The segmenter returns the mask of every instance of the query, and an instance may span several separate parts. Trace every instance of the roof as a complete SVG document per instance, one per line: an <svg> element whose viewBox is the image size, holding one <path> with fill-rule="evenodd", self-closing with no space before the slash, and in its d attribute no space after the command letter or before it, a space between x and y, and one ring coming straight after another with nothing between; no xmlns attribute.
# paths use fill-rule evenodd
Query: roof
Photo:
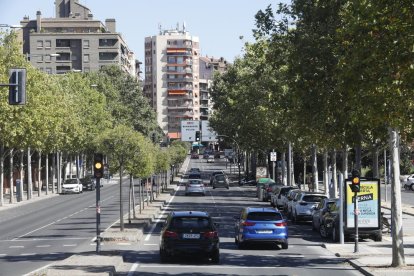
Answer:
<svg viewBox="0 0 414 276"><path fill-rule="evenodd" d="M171 213L173 217L209 217L209 214L207 212L197 211L175 211Z"/></svg>
<svg viewBox="0 0 414 276"><path fill-rule="evenodd" d="M248 207L245 209L249 212L270 212L279 213L281 212L273 208L267 207Z"/></svg>

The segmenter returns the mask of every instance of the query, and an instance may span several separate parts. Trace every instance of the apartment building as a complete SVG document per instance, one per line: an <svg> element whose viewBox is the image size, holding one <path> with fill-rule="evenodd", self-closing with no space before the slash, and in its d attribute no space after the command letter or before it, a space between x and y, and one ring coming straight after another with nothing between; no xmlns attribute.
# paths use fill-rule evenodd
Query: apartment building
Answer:
<svg viewBox="0 0 414 276"><path fill-rule="evenodd" d="M60 74L72 71L90 72L99 70L103 66L115 64L120 65L123 70L134 76L138 76L139 68L136 67L141 63L136 62L134 54L129 48L120 33L116 32L116 23L115 19L106 19L105 24L98 20L95 20L91 11L77 0L55 0L56 18L43 18L41 12L37 10L36 19L31 20L25 16L21 22L22 27L23 49L23 53L26 54L32 65L45 72L52 74Z"/></svg>
<svg viewBox="0 0 414 276"><path fill-rule="evenodd" d="M199 59L199 38L195 36L191 36L183 23L182 29L177 28L168 30L160 30L158 35L145 38L145 78L144 93L149 99L157 115L158 124L169 137L171 139L179 139L181 130L181 120L200 120L200 102Z"/></svg>

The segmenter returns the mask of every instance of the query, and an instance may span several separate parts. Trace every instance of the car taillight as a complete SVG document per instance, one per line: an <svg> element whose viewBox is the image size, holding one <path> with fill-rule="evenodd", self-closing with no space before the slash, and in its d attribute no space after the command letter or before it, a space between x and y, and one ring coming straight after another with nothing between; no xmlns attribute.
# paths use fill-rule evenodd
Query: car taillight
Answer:
<svg viewBox="0 0 414 276"><path fill-rule="evenodd" d="M302 201L300 202L299 203L299 204L305 206L303 205L307 205L307 202Z"/></svg>
<svg viewBox="0 0 414 276"><path fill-rule="evenodd" d="M206 232L202 235L206 238L217 238L218 236L218 232L216 231L208 231L210 232Z"/></svg>
<svg viewBox="0 0 414 276"><path fill-rule="evenodd" d="M176 232L170 231L165 231L163 235L164 238L178 238L178 234Z"/></svg>
<svg viewBox="0 0 414 276"><path fill-rule="evenodd" d="M273 189L269 187L265 190L268 192L271 192L272 190Z"/></svg>
<svg viewBox="0 0 414 276"><path fill-rule="evenodd" d="M287 222L284 221L284 222L275 223L275 227L276 226L280 227L287 226Z"/></svg>
<svg viewBox="0 0 414 276"><path fill-rule="evenodd" d="M254 226L256 223L246 221L241 224L244 226Z"/></svg>

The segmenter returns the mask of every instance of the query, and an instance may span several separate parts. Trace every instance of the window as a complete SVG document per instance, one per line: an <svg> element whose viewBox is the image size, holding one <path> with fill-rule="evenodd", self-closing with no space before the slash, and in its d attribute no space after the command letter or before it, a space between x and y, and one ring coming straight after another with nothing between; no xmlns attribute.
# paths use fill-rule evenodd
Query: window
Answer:
<svg viewBox="0 0 414 276"><path fill-rule="evenodd" d="M70 53L59 53L59 56L56 57L56 60L59 61L70 61Z"/></svg>
<svg viewBox="0 0 414 276"><path fill-rule="evenodd" d="M51 58L52 59L50 55L45 55L44 57L44 61L47 62L51 62Z"/></svg>
<svg viewBox="0 0 414 276"><path fill-rule="evenodd" d="M71 45L70 41L71 42L69 39L57 39L56 41L56 45L57 49L59 47L70 47Z"/></svg>
<svg viewBox="0 0 414 276"><path fill-rule="evenodd" d="M84 40L83 43L83 48L89 48L90 47L90 43L89 40Z"/></svg>
<svg viewBox="0 0 414 276"><path fill-rule="evenodd" d="M42 40L38 40L37 43L37 48L43 48L43 41Z"/></svg>
<svg viewBox="0 0 414 276"><path fill-rule="evenodd" d="M48 74L52 74L52 68L48 67L46 67L45 72Z"/></svg>
<svg viewBox="0 0 414 276"><path fill-rule="evenodd" d="M51 48L51 40L46 40L45 43L45 48Z"/></svg>
<svg viewBox="0 0 414 276"><path fill-rule="evenodd" d="M99 55L99 60L103 61L108 60L108 61L113 60L115 60L116 57L117 59L118 53L114 52L100 52Z"/></svg>
<svg viewBox="0 0 414 276"><path fill-rule="evenodd" d="M117 39L100 39L99 42L99 46L102 47L111 47L115 46L118 41Z"/></svg>
<svg viewBox="0 0 414 276"><path fill-rule="evenodd" d="M84 54L84 62L87 63L90 61L89 58L90 57L89 54Z"/></svg>

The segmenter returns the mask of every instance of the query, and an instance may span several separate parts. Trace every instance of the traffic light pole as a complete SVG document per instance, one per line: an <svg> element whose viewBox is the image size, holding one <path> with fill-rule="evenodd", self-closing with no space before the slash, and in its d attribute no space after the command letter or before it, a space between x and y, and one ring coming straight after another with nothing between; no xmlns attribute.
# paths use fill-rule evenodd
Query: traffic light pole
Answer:
<svg viewBox="0 0 414 276"><path fill-rule="evenodd" d="M358 244L359 240L358 227L358 216L359 212L358 207L358 199L357 192L354 192L354 217L355 235L355 242L354 253L358 253L359 251Z"/></svg>
<svg viewBox="0 0 414 276"><path fill-rule="evenodd" d="M101 178L97 177L99 178L96 178L96 253L100 253L101 249L101 245L100 228L100 182Z"/></svg>

